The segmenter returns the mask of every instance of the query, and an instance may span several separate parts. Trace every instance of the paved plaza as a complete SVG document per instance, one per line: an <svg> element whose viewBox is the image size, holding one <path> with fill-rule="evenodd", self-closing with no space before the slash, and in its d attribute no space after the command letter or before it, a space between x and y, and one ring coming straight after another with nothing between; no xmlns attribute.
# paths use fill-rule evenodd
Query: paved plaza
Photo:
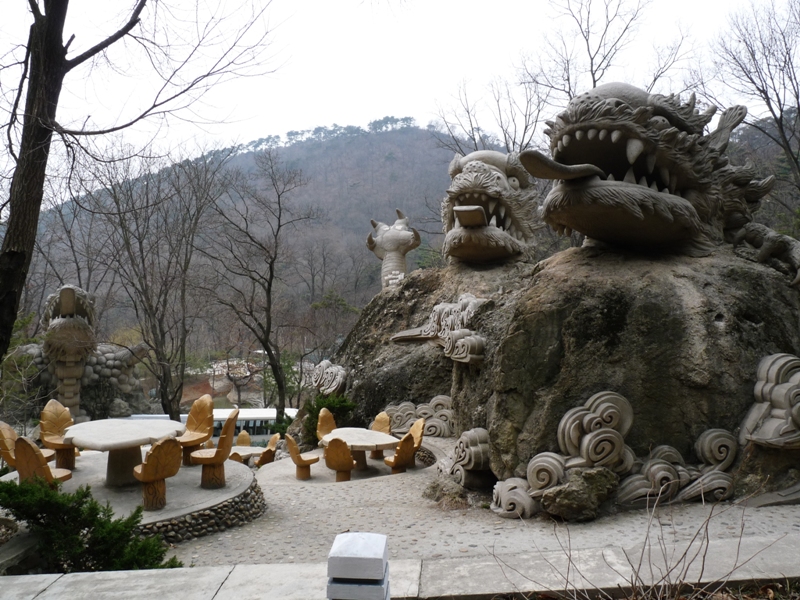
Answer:
<svg viewBox="0 0 800 600"><path fill-rule="evenodd" d="M436 477L436 467L410 469L406 474L391 475L383 463L369 459L369 472L354 472L352 482L334 483L334 474L321 462L312 466L312 480L297 481L291 460L283 459L262 468L255 474L269 506L265 515L250 523L176 545L172 550L187 568L172 571L3 577L0 598L153 598L267 598L308 600L325 597L327 555L336 535L348 531L367 531L388 535L392 598L467 598L481 600L518 592L520 598L534 591L599 588L617 592L629 586L637 571L645 583L778 580L800 576L800 561L795 560L800 543L800 506L749 508L736 504L709 505L689 504L666 507L650 514L646 511L621 512L586 523L569 525L541 516L526 520L500 519L488 507L488 497L479 498L468 508L445 510L421 494ZM435 453L441 455L446 441L433 439ZM192 469L188 470L190 485L195 485Z"/></svg>

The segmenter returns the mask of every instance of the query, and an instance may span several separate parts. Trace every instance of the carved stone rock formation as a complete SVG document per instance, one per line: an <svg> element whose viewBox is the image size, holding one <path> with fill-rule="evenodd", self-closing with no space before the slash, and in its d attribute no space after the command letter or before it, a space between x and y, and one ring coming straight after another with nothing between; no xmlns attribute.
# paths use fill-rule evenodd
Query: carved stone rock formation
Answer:
<svg viewBox="0 0 800 600"><path fill-rule="evenodd" d="M525 477L528 460L542 451L558 452L557 427L563 415L598 390L611 389L632 400L636 425L625 440L638 456L647 456L650 448L667 443L688 458L698 437L709 428L737 429L752 405L756 368L762 357L779 351L800 355L800 330L796 325L800 307L800 296L772 266L759 265L753 249L723 245L711 256L695 258L677 255L642 255L631 251L584 247L566 250L536 265L518 261L481 269L459 262L442 269L424 269L409 274L394 295L379 294L363 310L357 325L333 360L350 370L348 397L358 404L357 415L365 424L386 406L442 394L451 396L457 432L480 426L490 431L491 467L498 478ZM449 303L466 292L488 301L473 314L469 327L487 340L480 369L445 358L438 344L389 344L392 333L418 327L429 319L435 305Z"/></svg>
<svg viewBox="0 0 800 600"><path fill-rule="evenodd" d="M427 324L422 327L402 331L392 336L390 340L397 343L428 342L442 347L445 356L455 361L471 364L476 364L482 362L485 345L485 339L468 328L474 314L486 301L471 294L462 294L456 303L444 303L436 305L430 315Z"/></svg>
<svg viewBox="0 0 800 600"><path fill-rule="evenodd" d="M788 354L774 354L763 358L759 364L754 392L756 402L752 406L740 429L739 444L746 444L749 440L766 447L796 450L800 448L800 357Z"/></svg>
<svg viewBox="0 0 800 600"><path fill-rule="evenodd" d="M468 262L480 262L502 260L527 256L534 232L540 224L537 214L538 207L535 190L526 171L516 153L506 154L495 151L477 151L465 156L456 154L448 169L452 181L441 207L443 225L446 236L443 246L443 255Z"/></svg>
<svg viewBox="0 0 800 600"><path fill-rule="evenodd" d="M529 518L540 511L539 502L533 499L528 493L529 487L527 480L520 478L511 478L504 481L498 481L495 485L490 509L501 518Z"/></svg>
<svg viewBox="0 0 800 600"><path fill-rule="evenodd" d="M420 236L416 229L407 227L409 220L400 210L396 209L398 218L392 226L388 225L382 222L371 221L373 232L368 235L366 246L382 261L381 274L382 288L396 286L404 278L406 271L406 254L420 245Z"/></svg>
<svg viewBox="0 0 800 600"><path fill-rule="evenodd" d="M414 422L421 418L425 419L424 435L431 437L449 437L453 435L455 427L453 420L452 405L451 400L448 396L440 395L433 398L430 403L415 405L410 402L405 402L398 405L389 405L384 409L391 419L390 429L393 434L403 434L409 431Z"/></svg>
<svg viewBox="0 0 800 600"><path fill-rule="evenodd" d="M595 518L598 508L616 488L620 478L624 477L617 491L616 502L622 505L651 507L658 503L699 500L716 501L728 499L733 493L733 478L725 471L733 465L737 452L736 438L730 432L719 429L706 430L697 440L693 450L702 464L688 466L679 452L671 446L661 445L651 450L646 460L638 459L631 448L625 444L625 438L633 424L633 407L622 395L608 391L595 394L582 406L567 411L558 427L558 443L562 454L545 452L532 457L527 468L528 494L539 501L543 510L568 520L583 520Z"/></svg>
<svg viewBox="0 0 800 600"><path fill-rule="evenodd" d="M458 484L469 489L490 489L496 480L490 468L489 432L481 427L464 432L456 442L452 458L439 464L439 472L449 476Z"/></svg>
<svg viewBox="0 0 800 600"><path fill-rule="evenodd" d="M608 83L573 98L566 109L552 122L548 122L552 159L534 151L524 151L519 158L530 173L537 177L559 180L543 203L543 220L561 232L578 231L593 239L613 244L679 251L695 256L708 254L728 234L729 241L746 224L774 183L774 176L758 181L751 166L734 167L724 154L732 131L746 116L746 107L734 106L723 113L715 130L707 135L702 132L717 109L713 106L701 114L695 107L694 94L685 104L676 96L650 94L625 83Z"/></svg>
<svg viewBox="0 0 800 600"><path fill-rule="evenodd" d="M312 376L312 385L323 395L339 394L343 393L346 387L346 382L347 372L344 367L334 364L327 360L323 360L314 368Z"/></svg>

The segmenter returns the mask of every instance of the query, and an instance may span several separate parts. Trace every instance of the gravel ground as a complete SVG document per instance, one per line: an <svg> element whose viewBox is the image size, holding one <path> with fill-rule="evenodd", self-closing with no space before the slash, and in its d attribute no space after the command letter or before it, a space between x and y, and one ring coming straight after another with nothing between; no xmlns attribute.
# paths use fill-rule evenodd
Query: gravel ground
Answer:
<svg viewBox="0 0 800 600"><path fill-rule="evenodd" d="M391 559L477 557L576 548L601 548L614 545L633 550L646 546L655 548L660 538L669 543L692 539L698 532L707 533L710 539L730 539L758 535L779 536L784 533L800 533L800 505L746 510L736 505L726 504L715 507L692 504L667 507L653 516L644 511L627 512L600 518L590 523L564 525L544 516L526 520L502 519L486 508L486 502L467 509L444 510L435 503L422 497L422 492L436 476L435 467L413 469L402 475L389 475L382 464L370 460L370 471L365 474L356 473L350 482L334 483L332 472L321 462L312 466L312 479L304 482L294 479L294 466L290 460L280 460L259 470L257 477L269 507L264 516L239 528L208 536L177 545L174 550L185 565L211 566L236 564L325 562L335 535L347 531L367 531L387 534Z"/></svg>

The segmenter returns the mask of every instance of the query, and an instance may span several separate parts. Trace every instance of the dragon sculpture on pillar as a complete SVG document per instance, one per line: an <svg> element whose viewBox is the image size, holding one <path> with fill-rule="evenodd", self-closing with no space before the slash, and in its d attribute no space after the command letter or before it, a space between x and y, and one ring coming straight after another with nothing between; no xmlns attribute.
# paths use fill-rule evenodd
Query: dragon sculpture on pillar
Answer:
<svg viewBox="0 0 800 600"><path fill-rule="evenodd" d="M30 344L20 347L17 351L31 356L34 365L39 372L38 377L41 383L50 389L54 389L53 394L59 402L68 408L74 419L86 419L80 407L81 390L102 381L108 382L122 394L140 393L140 382L135 373L135 365L148 353L148 347L144 343L128 348L106 343L98 343L95 336L95 313L93 296L78 286L65 285L47 298L42 312L41 323L44 330L44 340L42 344Z"/></svg>

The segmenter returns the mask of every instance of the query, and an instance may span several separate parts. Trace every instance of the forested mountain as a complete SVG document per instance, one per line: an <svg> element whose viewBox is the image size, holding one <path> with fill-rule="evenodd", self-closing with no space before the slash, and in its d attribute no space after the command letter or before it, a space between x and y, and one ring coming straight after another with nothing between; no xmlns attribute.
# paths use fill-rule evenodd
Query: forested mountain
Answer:
<svg viewBox="0 0 800 600"><path fill-rule="evenodd" d="M403 123L378 125L391 117L373 123L369 131L354 127L317 128L311 132L289 132L286 145L281 146L282 156L288 167L302 170L309 182L297 195L325 210L329 222L342 230L365 238L370 229L370 220L394 220L396 207L410 217L413 227L425 219L438 218L438 214L432 214L426 205L437 207L449 183L447 167L453 156L450 151L438 148L429 131L412 125L410 120L394 120ZM243 146L231 164L250 172L253 167L253 153L281 143L277 137L257 140Z"/></svg>

